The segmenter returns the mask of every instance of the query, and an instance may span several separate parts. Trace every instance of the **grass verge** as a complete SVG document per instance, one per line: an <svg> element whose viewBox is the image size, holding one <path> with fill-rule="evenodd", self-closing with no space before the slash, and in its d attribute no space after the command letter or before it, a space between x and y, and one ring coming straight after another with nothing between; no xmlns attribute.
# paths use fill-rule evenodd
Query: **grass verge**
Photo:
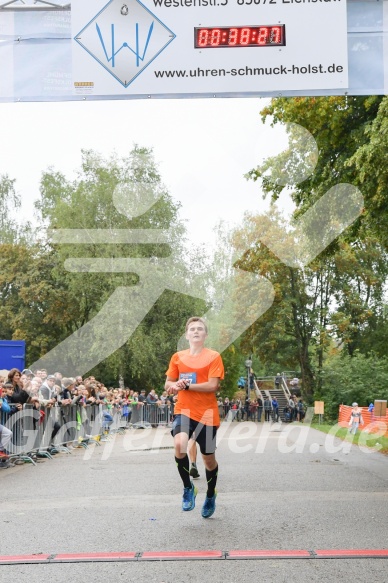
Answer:
<svg viewBox="0 0 388 583"><path fill-rule="evenodd" d="M358 445L367 447L388 455L388 437L384 436L379 436L372 433L369 434L361 431L357 431L356 435L349 434L349 430L345 427L341 427L336 424L324 424L312 423L311 427L325 433L332 433L340 439L351 442ZM333 429L337 427L336 431Z"/></svg>

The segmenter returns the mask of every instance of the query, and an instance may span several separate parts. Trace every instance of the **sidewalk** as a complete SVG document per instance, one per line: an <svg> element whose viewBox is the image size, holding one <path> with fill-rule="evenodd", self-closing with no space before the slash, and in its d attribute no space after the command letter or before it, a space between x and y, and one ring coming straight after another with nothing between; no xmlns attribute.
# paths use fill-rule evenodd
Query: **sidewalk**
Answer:
<svg viewBox="0 0 388 583"><path fill-rule="evenodd" d="M217 508L214 518L203 520L200 513L206 490L205 474L201 458L198 462L201 478L195 481L199 491L195 510L189 513L180 511L182 488L175 465L169 429L131 430L100 446L92 446L87 450L76 449L71 455L60 454L36 467L25 466L4 470L0 476L3 492L1 510L2 532L0 542L0 555L55 554L59 553L238 550L265 549L279 550L318 549L386 549L388 537L388 458L375 452L366 453L356 447L304 426L244 423L221 424L217 454L219 469ZM282 560L221 560L0 566L0 582L7 568L7 580L30 581L65 581L70 575L74 582L82 579L128 581L184 582L189 575L191 583L212 578L216 581L251 581L259 575L270 582L297 581L321 581L323 577L351 581L381 582L388 566L385 559L303 559Z"/></svg>

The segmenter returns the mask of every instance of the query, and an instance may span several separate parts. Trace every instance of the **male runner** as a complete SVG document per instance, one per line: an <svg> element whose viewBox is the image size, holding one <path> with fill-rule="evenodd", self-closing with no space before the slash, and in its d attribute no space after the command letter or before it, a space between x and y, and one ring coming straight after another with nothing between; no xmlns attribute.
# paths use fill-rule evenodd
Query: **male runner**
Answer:
<svg viewBox="0 0 388 583"><path fill-rule="evenodd" d="M189 440L193 435L200 448L205 467L207 483L207 491L205 501L201 513L203 518L208 518L214 514L217 493L215 488L218 474L218 465L215 457L216 441L216 433L220 423L217 401L215 395L219 388L219 381L224 378L224 369L222 359L218 352L205 348L204 344L207 336L207 327L203 318L193 317L186 322L186 338L189 343L189 349L178 352L173 355L166 373L167 377L165 385L167 392L179 395L174 410L174 418L171 432L174 438L175 459L184 487L182 506L183 511L190 511L194 509L197 490L190 478L190 466L187 452Z"/></svg>

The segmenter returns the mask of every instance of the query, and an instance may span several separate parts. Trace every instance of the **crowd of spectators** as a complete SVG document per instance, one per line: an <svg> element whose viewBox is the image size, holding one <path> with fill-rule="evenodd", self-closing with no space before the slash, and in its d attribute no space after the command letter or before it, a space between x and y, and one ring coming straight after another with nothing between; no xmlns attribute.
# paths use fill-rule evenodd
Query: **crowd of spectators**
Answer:
<svg viewBox="0 0 388 583"><path fill-rule="evenodd" d="M291 422L296 421L303 422L305 415L305 406L302 398L298 398L294 393L289 399L288 403L284 409L283 414L286 422Z"/></svg>
<svg viewBox="0 0 388 583"><path fill-rule="evenodd" d="M171 411L175 397L167 395L164 390L160 397L152 389L147 395L145 390L137 391L127 388L107 387L93 376L83 377L79 375L74 377L64 377L59 371L49 375L45 368L34 372L30 369L20 370L12 368L5 377L0 377L0 469L12 466L7 449L13 434L5 425L5 420L20 410L27 404L40 411L46 411L54 407L67 407L71 405L77 405L81 422L87 422L85 408L91 405L104 405L104 420L107 427L117 411L130 424L134 408L138 411L144 408L147 412L149 422L153 424L157 422L156 410L164 410L166 422L170 420L167 412ZM52 441L60 428L57 423L53 428ZM145 416L138 415L138 419Z"/></svg>
<svg viewBox="0 0 388 583"><path fill-rule="evenodd" d="M243 400L239 398L231 399L218 397L218 405L220 418L235 421L253 421L262 422L264 417L264 421L271 421L278 422L281 417L278 400L274 397L264 394L264 398L248 399ZM305 414L305 407L302 398L298 398L293 394L283 411L282 417L286 422L299 421L303 421Z"/></svg>

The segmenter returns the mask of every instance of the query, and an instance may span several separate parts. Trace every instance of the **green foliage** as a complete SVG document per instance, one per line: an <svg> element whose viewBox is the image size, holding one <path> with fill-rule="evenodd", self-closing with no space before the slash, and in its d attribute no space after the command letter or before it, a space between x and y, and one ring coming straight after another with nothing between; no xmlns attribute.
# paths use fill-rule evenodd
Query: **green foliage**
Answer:
<svg viewBox="0 0 388 583"><path fill-rule="evenodd" d="M298 207L298 212L304 212L323 194L338 182L348 182L357 186L362 185L362 175L356 171L356 163L361 157L353 158L363 145L369 142L375 118L383 118L386 98L379 96L364 97L332 96L330 97L305 97L273 99L270 105L262 111L262 120L270 119L272 123L290 123L299 124L313 135L318 145L319 157L315 172L307 179L293 188L291 195ZM276 199L284 187L275 185L264 178L263 185L264 191ZM264 168L259 167L250 171L249 176L255 180L260 179L270 165L276 163L276 159L267 161ZM295 143L291 142L291 149L295 148Z"/></svg>
<svg viewBox="0 0 388 583"><path fill-rule="evenodd" d="M221 384L221 394L222 398L228 397L233 398L237 388L237 382L240 375L241 377L241 355L238 342L232 344L226 349L223 351L222 355L225 371L225 377Z"/></svg>
<svg viewBox="0 0 388 583"><path fill-rule="evenodd" d="M325 401L325 418L334 420L338 418L338 408L340 404L350 405L355 401L363 408L376 399L388 399L388 357L381 358L372 353L368 356L357 351L351 356L345 353L335 353L327 358L324 364L323 380L321 391L315 395L316 399Z"/></svg>
<svg viewBox="0 0 388 583"><path fill-rule="evenodd" d="M277 361L284 368L301 368L304 392L310 398L327 390L331 391L330 400L335 404L338 399L337 388L331 383L330 390L322 373L324 359L333 344L340 345L350 356L358 354L383 356L387 335L387 328L384 310L384 294L387 275L387 249L386 207L388 198L386 153L387 149L387 120L388 102L386 97L333 97L274 99L262 112L262 121L270 120L272 124L288 123L289 147L279 155L270 158L247 174L247 178L260 181L264 197L269 194L274 202L286 188L296 206L294 218L298 218L332 187L339 183L350 183L360 188L366 202L363 214L315 260L302 270L287 269L257 239L259 232L266 228L265 217L250 217L237 235L239 239L249 243L250 250L244 258L246 268L263 274L274 284L276 296L273 306L251 329L243 338L241 345L257 351L264 362ZM299 175L306 160L309 167L313 166L315 153L312 141L300 139L296 126L291 124L299 124L314 136L319 150L315 171L303 181L295 180L292 189L277 180L285 169L292 179Z"/></svg>
<svg viewBox="0 0 388 583"><path fill-rule="evenodd" d="M360 138L357 147L351 157L347 160L346 165L357 177L357 181L366 200L365 211L365 220L372 231L387 249L388 247L387 212L388 204L388 167L387 162L388 140L388 98L385 96L377 98L370 97L365 99L365 107L368 111L369 117L368 122L359 130Z"/></svg>
<svg viewBox="0 0 388 583"><path fill-rule="evenodd" d="M151 258L150 270L153 262L170 254L170 247L174 249L174 259L171 265L171 273L165 273L168 279L184 272L183 243L184 228L178 217L179 206L174 203L162 184L151 151L135 146L127 158L120 159L115 156L105 159L93 151L83 152L83 163L76 180L70 183L61 175L52 171L45 172L42 178L41 199L36 206L49 228L103 229L105 233L112 233L110 244L93 244L52 245L58 259L55 272L66 292L66 313L63 331L63 339L92 319L118 286L136 286L139 277L134 273L70 273L64 268L67 258L111 258L132 257ZM203 306L203 302L172 292L164 294L161 288L161 296L128 342L95 368L92 373L100 379L117 379L122 376L126 384L135 388L158 388L164 383L165 373L171 354L176 351L177 341L183 330L185 320ZM114 233L116 229L167 229L169 244L126 244L115 242Z"/></svg>
<svg viewBox="0 0 388 583"><path fill-rule="evenodd" d="M274 285L275 297L271 308L256 321L242 338L241 345L246 354L252 352L258 356L261 363L271 370L271 374L276 374L275 367L281 370L301 370L305 395L312 396L314 389L315 364L313 352L326 342L323 332L327 324L329 296L333 293L334 279L329 265L316 261L303 270L298 270L285 265L263 244L257 238L258 229L266 223L267 215L253 216L247 214L243 228L236 230L234 241L236 247L244 246L249 250L237 265L243 269L257 273L267 278ZM280 215L278 219L280 226L285 222Z"/></svg>
<svg viewBox="0 0 388 583"><path fill-rule="evenodd" d="M174 252L165 281L188 277L191 271L184 245L185 228L179 218L179 205L174 203L162 183L151 150L135 146L127 157L121 159L114 155L107 159L92 151L84 151L81 167L75 180L70 181L62 174L50 168L42 174L40 199L36 202L39 224L37 232L40 236L23 241L14 236L8 241L5 237L7 223L11 228L10 208L18 204L13 181L3 176L0 185L1 200L8 200L2 211L3 238L0 251L0 326L2 338L26 339L27 345L27 362L31 364L92 319L118 286L136 286L139 277L134 273L79 273L67 271L66 264L67 259L139 257L152 260L149 266ZM177 350L177 342L184 330L184 322L193 314L202 314L208 307L204 301L176 292L164 292L161 286L161 296L128 342L91 371L102 380L116 385L121 375L125 383L136 388L159 388L163 385L170 355ZM70 244L54 243L50 235L57 229L101 229L112 238L110 243ZM116 229L163 229L167 231L167 244L126 244L115 241ZM194 264L194 271L202 263L197 253Z"/></svg>
<svg viewBox="0 0 388 583"><path fill-rule="evenodd" d="M17 242L20 236L21 232L16 219L17 212L21 205L20 195L15 191L15 180L10 179L8 175L0 175L0 244L11 244Z"/></svg>

